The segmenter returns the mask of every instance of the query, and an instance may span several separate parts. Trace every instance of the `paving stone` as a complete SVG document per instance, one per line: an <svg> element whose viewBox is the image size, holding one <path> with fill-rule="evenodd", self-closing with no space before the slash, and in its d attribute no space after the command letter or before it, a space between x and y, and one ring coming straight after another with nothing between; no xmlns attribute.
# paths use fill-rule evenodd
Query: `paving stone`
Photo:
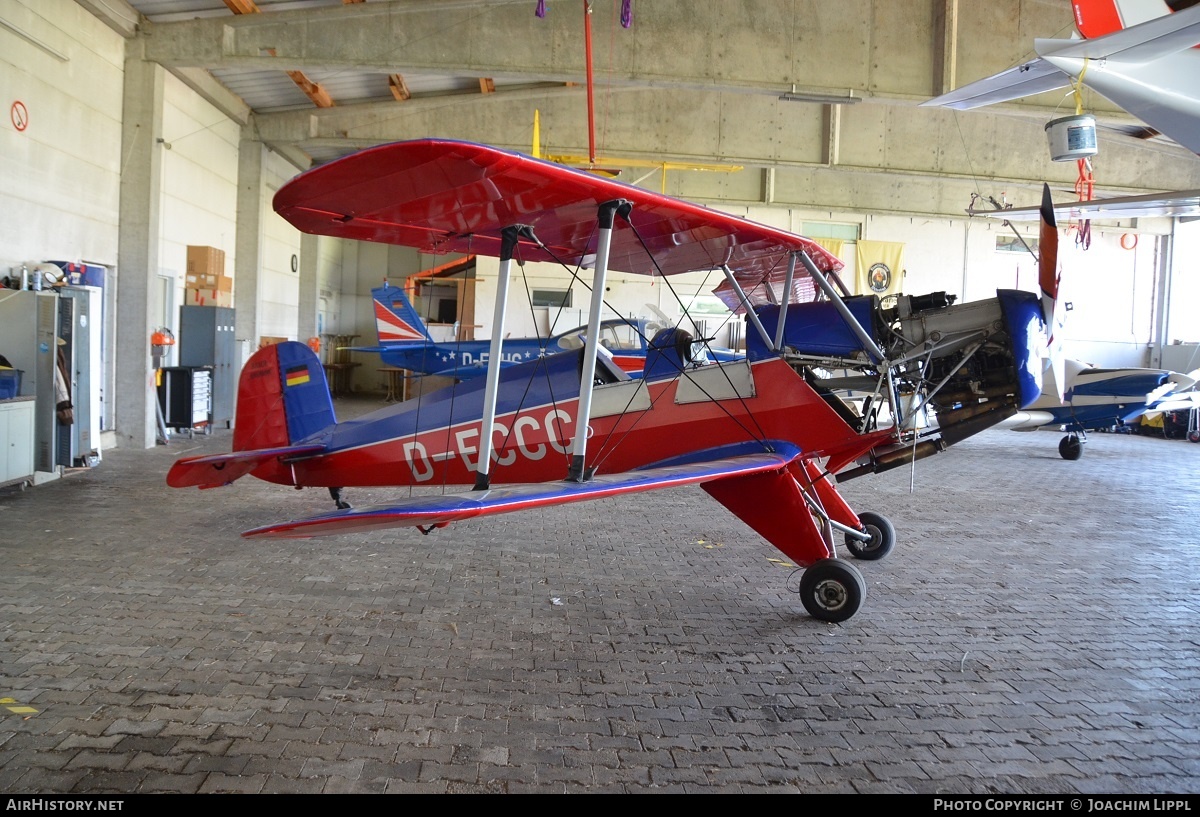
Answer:
<svg viewBox="0 0 1200 817"><path fill-rule="evenodd" d="M237 535L249 527L331 509L326 491L295 491L247 479L217 491L174 491L162 481L174 458L228 450L231 433L222 431L147 451L107 450L100 466L24 492L0 491L0 628L1 694L39 710L25 719L0 720L0 788L9 792L550 793L584 792L1133 794L1200 791L1199 621L1200 469L1187 442L1096 433L1077 463L1057 457L1057 434L988 431L916 466L842 484L853 508L887 513L900 533L896 549L880 562L854 562L869 586L863 611L840 626L813 621L792 593L799 576L771 561L780 555L700 490L686 488L465 522L432 533L374 532L316 540L250 542ZM394 489L349 489L355 504L387 501ZM341 417L379 406L376 401L338 400Z"/></svg>

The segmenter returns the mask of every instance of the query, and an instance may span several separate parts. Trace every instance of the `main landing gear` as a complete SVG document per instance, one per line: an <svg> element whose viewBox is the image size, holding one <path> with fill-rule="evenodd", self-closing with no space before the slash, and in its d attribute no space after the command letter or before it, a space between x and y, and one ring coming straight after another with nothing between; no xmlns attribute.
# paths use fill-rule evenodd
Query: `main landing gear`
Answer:
<svg viewBox="0 0 1200 817"><path fill-rule="evenodd" d="M782 469L704 483L703 489L749 525L802 569L798 590L803 606L812 617L825 622L838 623L848 620L860 610L866 596L866 583L858 569L850 561L837 558L835 535L842 535L851 554L861 560L879 560L894 548L896 537L894 527L884 516L873 513L856 514L839 493L831 477L812 459Z"/></svg>
<svg viewBox="0 0 1200 817"><path fill-rule="evenodd" d="M339 487L329 487L329 494L334 501L337 509L342 510L351 509L352 505L344 500L342 494L343 488Z"/></svg>
<svg viewBox="0 0 1200 817"><path fill-rule="evenodd" d="M856 568L843 560L827 558L813 563L804 572L801 578L799 589L802 602L809 614L819 620L836 623L847 620L858 611L866 594L866 585L862 576Z"/></svg>
<svg viewBox="0 0 1200 817"><path fill-rule="evenodd" d="M1083 452L1083 440L1077 433L1069 433L1060 440L1059 447L1059 452L1061 457L1066 460L1072 461L1080 459Z"/></svg>
<svg viewBox="0 0 1200 817"><path fill-rule="evenodd" d="M820 620L835 623L845 621L857 613L866 595L865 581L858 569L848 562L834 558L824 558L815 562L806 569L801 578L799 590L801 600L809 614ZM861 532L838 524L845 534L845 544L851 555L860 560L872 561L881 559L891 551L895 544L896 534L892 523L885 517L877 513L865 512L857 516L862 525Z"/></svg>

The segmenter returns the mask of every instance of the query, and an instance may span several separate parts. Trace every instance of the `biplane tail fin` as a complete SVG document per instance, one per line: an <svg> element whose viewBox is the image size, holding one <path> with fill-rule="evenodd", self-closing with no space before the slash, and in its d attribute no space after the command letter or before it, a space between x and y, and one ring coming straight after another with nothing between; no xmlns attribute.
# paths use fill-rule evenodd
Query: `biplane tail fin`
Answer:
<svg viewBox="0 0 1200 817"><path fill-rule="evenodd" d="M261 348L246 362L239 383L232 453L179 459L170 469L166 482L172 487L214 488L226 485L249 473L273 481L291 485L290 461L324 452L326 445L318 438L321 432L336 422L323 366L317 356L304 344L289 341Z"/></svg>
<svg viewBox="0 0 1200 817"><path fill-rule="evenodd" d="M233 452L280 448L297 445L337 422L322 362L305 344L288 341L261 348L247 362L240 377L237 401L237 411L232 446Z"/></svg>
<svg viewBox="0 0 1200 817"><path fill-rule="evenodd" d="M405 294L403 288L393 286L385 282L383 286L373 289L372 293L377 339L382 348L386 348L393 344L415 341L431 341L432 338L425 324Z"/></svg>

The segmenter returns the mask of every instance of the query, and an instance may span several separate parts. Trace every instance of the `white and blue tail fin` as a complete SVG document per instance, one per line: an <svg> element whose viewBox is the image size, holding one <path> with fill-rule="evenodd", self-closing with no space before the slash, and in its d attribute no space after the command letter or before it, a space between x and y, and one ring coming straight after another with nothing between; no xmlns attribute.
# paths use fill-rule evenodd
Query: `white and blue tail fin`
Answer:
<svg viewBox="0 0 1200 817"><path fill-rule="evenodd" d="M378 342L382 348L395 343L417 341L428 341L432 339L425 324L406 296L402 288L386 284L372 290L373 306Z"/></svg>

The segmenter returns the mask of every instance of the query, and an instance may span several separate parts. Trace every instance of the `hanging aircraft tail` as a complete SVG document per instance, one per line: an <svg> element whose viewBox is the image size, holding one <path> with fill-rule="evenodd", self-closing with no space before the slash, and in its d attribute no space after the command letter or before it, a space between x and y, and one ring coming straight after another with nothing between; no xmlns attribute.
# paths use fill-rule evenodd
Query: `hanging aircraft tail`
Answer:
<svg viewBox="0 0 1200 817"><path fill-rule="evenodd" d="M1072 0L1075 22L1081 39L1036 39L1033 46L1038 57L1001 73L973 82L920 104L966 110L1084 84L1144 122L1194 152L1200 152L1200 143L1195 126L1195 80L1200 60L1200 7L1189 0Z"/></svg>
<svg viewBox="0 0 1200 817"><path fill-rule="evenodd" d="M326 445L319 440L320 433L336 423L328 385L320 359L304 344L288 341L259 349L247 362L240 377L232 449L233 453L180 459L169 470L167 481L172 487L216 487L227 484L251 472L269 481L291 483L289 461L324 451Z"/></svg>

